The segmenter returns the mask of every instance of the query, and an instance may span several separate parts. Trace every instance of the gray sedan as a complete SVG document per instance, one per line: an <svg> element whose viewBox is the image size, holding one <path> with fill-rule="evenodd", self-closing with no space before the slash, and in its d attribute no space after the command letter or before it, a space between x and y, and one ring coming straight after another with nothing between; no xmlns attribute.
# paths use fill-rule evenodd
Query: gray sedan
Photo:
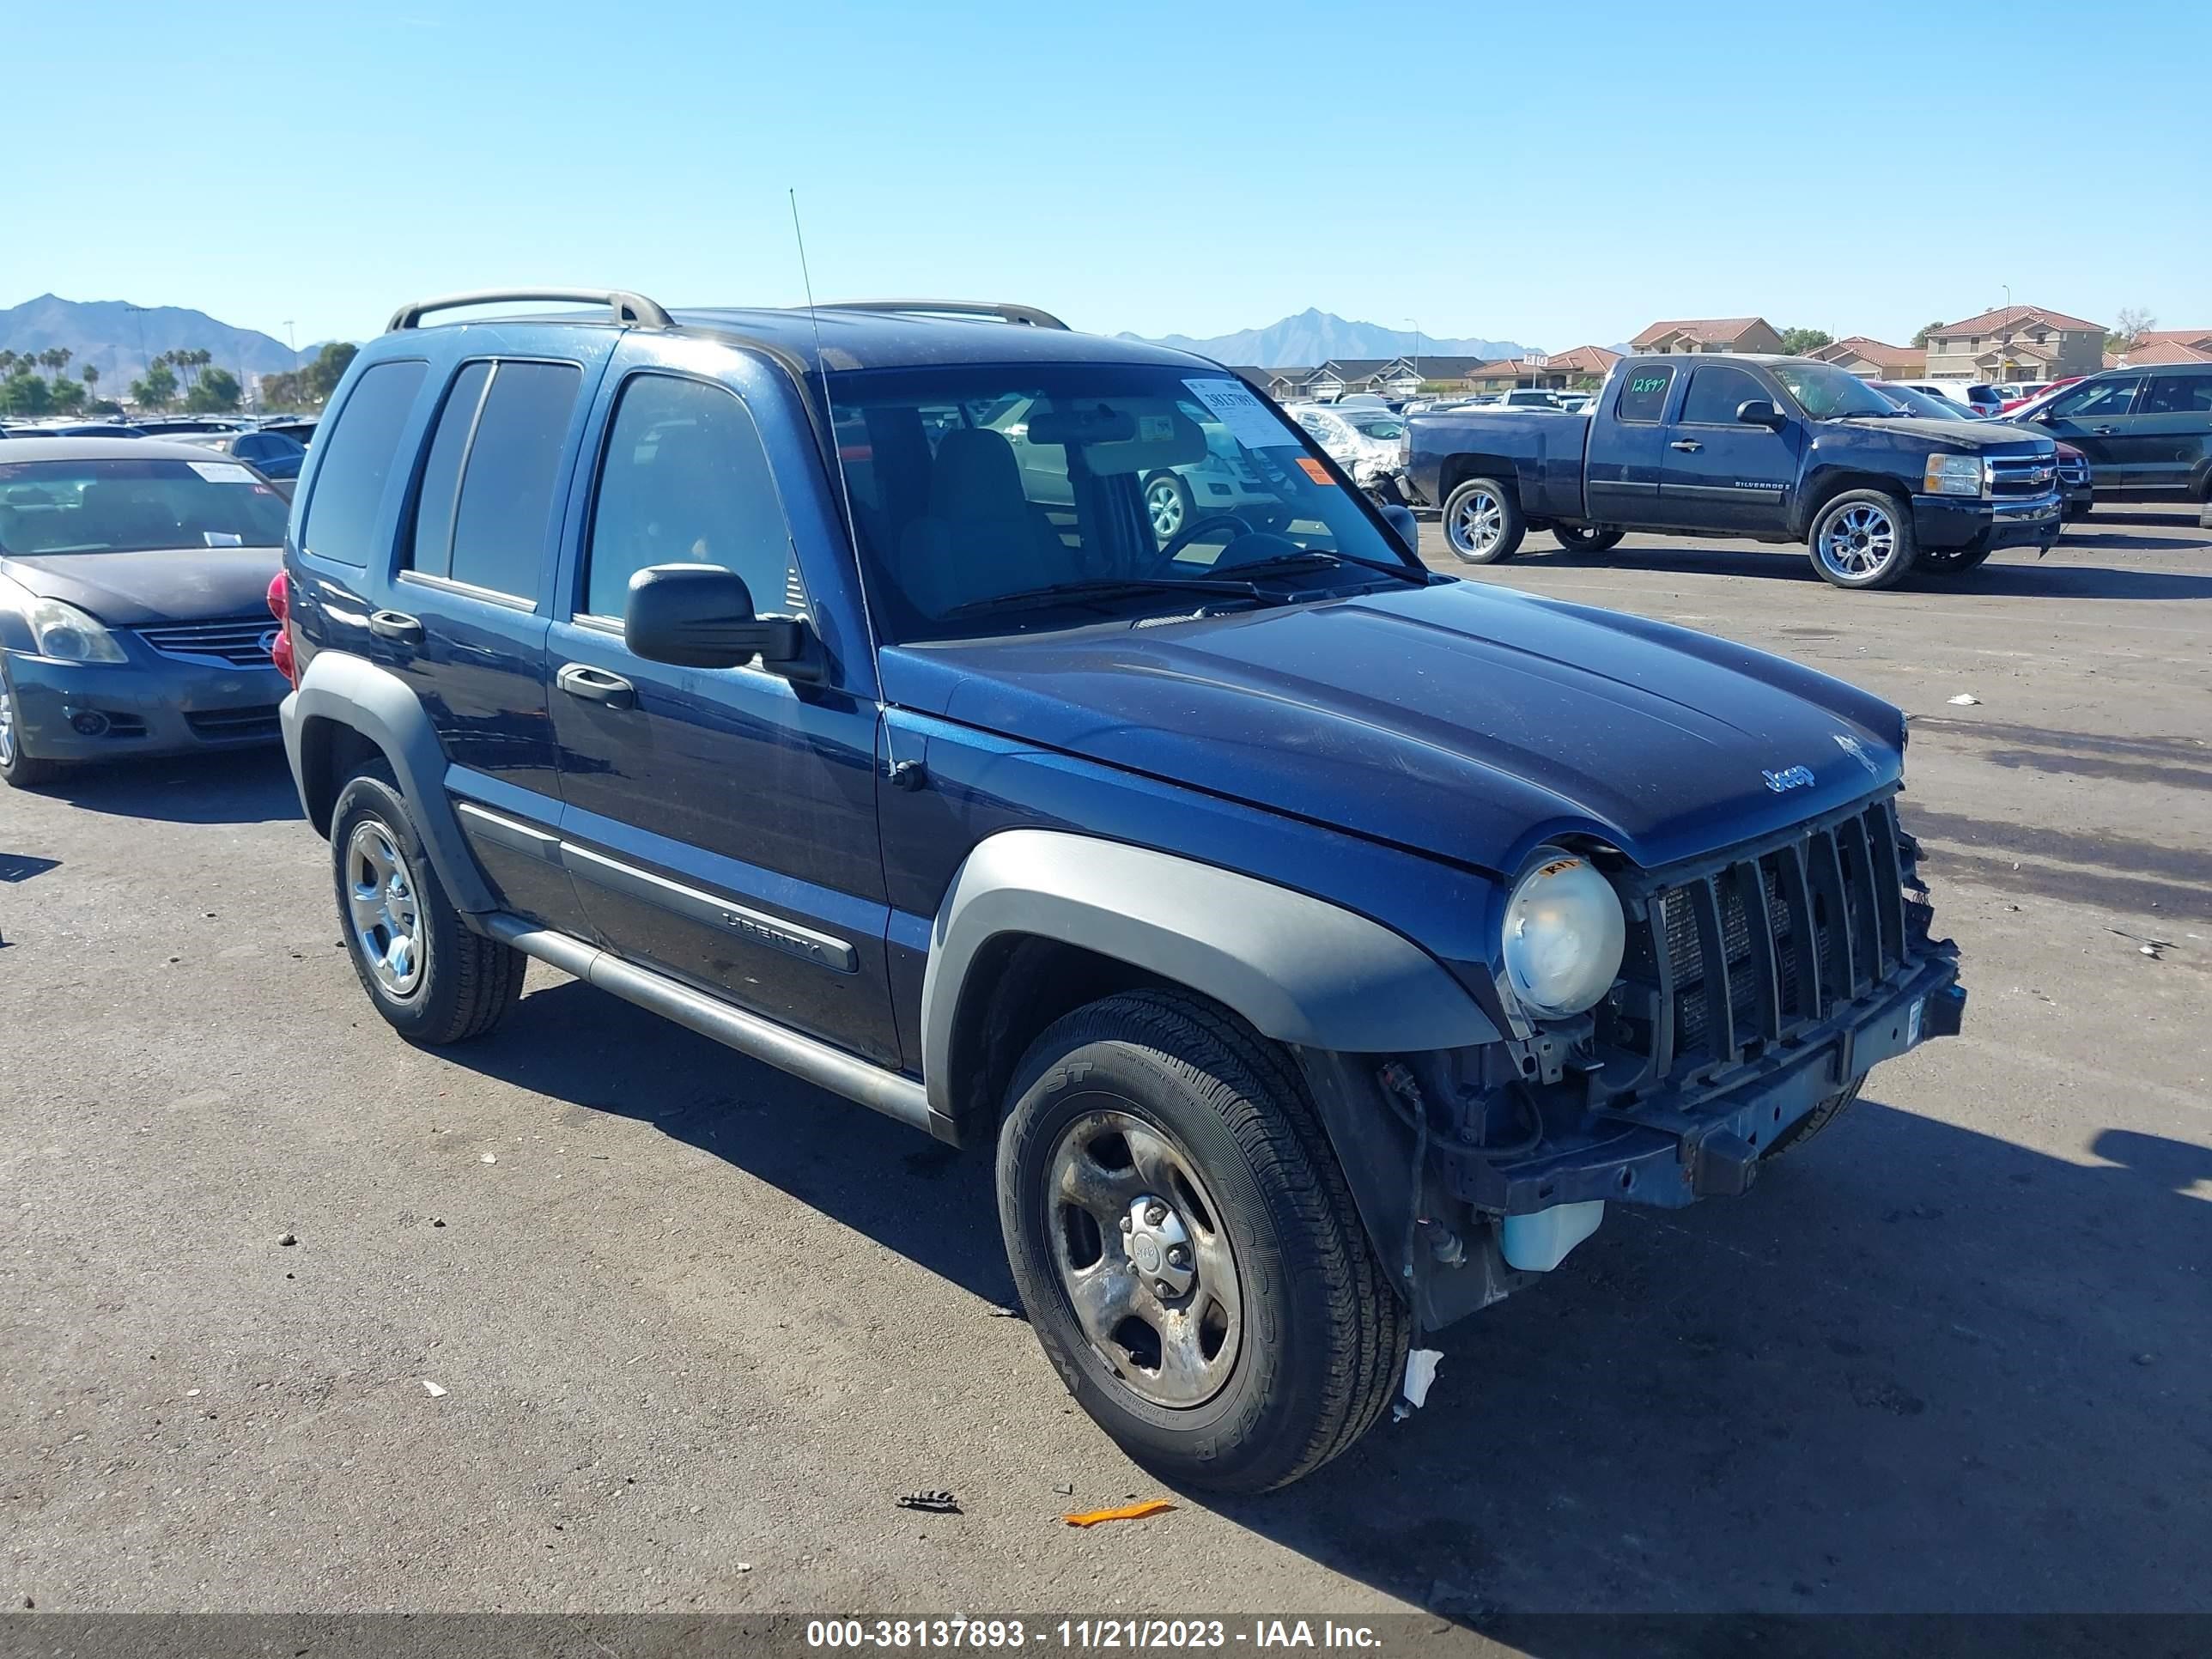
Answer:
<svg viewBox="0 0 2212 1659"><path fill-rule="evenodd" d="M277 631L265 593L279 567L289 503L252 468L204 448L151 439L31 439L10 441L0 453L0 780L21 787L51 781L66 763L264 744L277 738L276 705L289 687L271 660Z"/></svg>

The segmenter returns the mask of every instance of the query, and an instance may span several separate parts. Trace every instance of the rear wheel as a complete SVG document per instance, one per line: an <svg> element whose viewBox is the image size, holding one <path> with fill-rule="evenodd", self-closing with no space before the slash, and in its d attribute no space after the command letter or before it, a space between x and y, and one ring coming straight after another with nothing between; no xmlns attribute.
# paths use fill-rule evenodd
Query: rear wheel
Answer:
<svg viewBox="0 0 2212 1659"><path fill-rule="evenodd" d="M0 666L0 779L12 787L28 788L51 783L63 770L58 763L33 757L27 752L12 685L3 666Z"/></svg>
<svg viewBox="0 0 2212 1659"><path fill-rule="evenodd" d="M1586 525L1561 523L1553 526L1553 534L1563 549L1570 551L1595 554L1609 550L1623 539L1626 532L1620 529Z"/></svg>
<svg viewBox="0 0 2212 1659"><path fill-rule="evenodd" d="M1485 564L1504 562L1518 550L1526 532L1525 520L1514 493L1499 480L1478 477L1462 483L1448 497L1442 514L1448 544L1462 562Z"/></svg>
<svg viewBox="0 0 2212 1659"><path fill-rule="evenodd" d="M1291 1483L1340 1454L1374 1424L1399 1387L1411 1318L1369 1244L1341 1170L1289 1058L1218 1006L1183 993L1151 989L1104 999L1060 1019L1037 1040L1018 1071L998 1146L998 1200L1009 1259L1031 1326L1077 1402L1134 1458L1172 1481L1225 1491L1259 1492Z"/></svg>
<svg viewBox="0 0 2212 1659"><path fill-rule="evenodd" d="M511 947L471 931L447 898L392 774L380 763L356 773L340 791L333 810L331 839L338 915L349 954L365 992L385 1020L410 1042L435 1047L482 1036L495 1029L520 996L527 959Z"/></svg>
<svg viewBox="0 0 2212 1659"><path fill-rule="evenodd" d="M1838 495L1817 516L1808 538L1812 561L1818 573L1832 585L1850 589L1881 589L1895 585L1914 565L1917 545L1909 509L1896 497L1875 489L1854 489Z"/></svg>

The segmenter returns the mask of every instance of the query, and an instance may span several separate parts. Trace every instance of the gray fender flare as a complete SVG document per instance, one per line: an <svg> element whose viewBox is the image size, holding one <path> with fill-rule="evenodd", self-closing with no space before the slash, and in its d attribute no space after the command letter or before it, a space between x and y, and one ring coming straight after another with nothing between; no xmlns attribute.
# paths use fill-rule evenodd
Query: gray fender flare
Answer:
<svg viewBox="0 0 2212 1659"><path fill-rule="evenodd" d="M1012 829L979 843L957 872L936 915L921 996L922 1076L932 1109L957 1117L951 1060L956 1020L970 966L990 939L1014 933L1067 942L1179 982L1231 1008L1266 1036L1301 1048L1338 1052L1415 1052L1485 1045L1500 1035L1486 1015L1443 967L1411 941L1372 920L1304 893L1161 851L1060 831Z"/></svg>
<svg viewBox="0 0 2212 1659"><path fill-rule="evenodd" d="M501 908L471 853L444 786L447 760L416 692L391 672L352 653L326 649L313 657L295 689L280 706L280 720L288 760L304 807L313 815L304 744L309 722L324 720L355 731L377 745L388 759L438 876L453 905L465 913L489 913Z"/></svg>

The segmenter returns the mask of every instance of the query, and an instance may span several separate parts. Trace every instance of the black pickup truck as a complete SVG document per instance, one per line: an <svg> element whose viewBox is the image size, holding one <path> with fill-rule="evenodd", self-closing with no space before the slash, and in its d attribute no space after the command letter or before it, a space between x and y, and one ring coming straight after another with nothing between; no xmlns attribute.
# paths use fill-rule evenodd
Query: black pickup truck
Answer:
<svg viewBox="0 0 2212 1659"><path fill-rule="evenodd" d="M1933 421L1909 415L1841 368L1803 358L1732 355L1629 356L1614 366L1588 414L1512 410L1416 416L1410 420L1410 493L1442 510L1449 545L1462 562L1490 564L1513 556L1528 529L1548 527L1567 549L1601 552L1629 531L1726 536L1807 544L1818 574L1843 588L1887 588L1914 568L1948 574L1973 568L2000 547L2052 544L2062 524L2052 440L2012 424Z"/></svg>

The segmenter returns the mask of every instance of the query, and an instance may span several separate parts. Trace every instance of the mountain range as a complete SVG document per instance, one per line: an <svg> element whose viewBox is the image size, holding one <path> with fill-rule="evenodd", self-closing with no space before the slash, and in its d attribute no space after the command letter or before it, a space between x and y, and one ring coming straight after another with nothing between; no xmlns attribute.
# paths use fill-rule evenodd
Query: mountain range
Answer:
<svg viewBox="0 0 2212 1659"><path fill-rule="evenodd" d="M1178 335L1162 337L1121 336L1203 356L1226 364L1268 368L1314 367L1334 359L1389 357L1413 354L1477 357L1488 361L1522 356L1532 349L1509 340L1419 337L1409 327L1394 328L1348 319L1313 307L1266 326L1203 339Z"/></svg>
<svg viewBox="0 0 2212 1659"><path fill-rule="evenodd" d="M131 380L144 374L148 357L178 349L209 351L212 365L244 375L288 371L295 366L295 354L284 343L260 331L227 325L198 310L169 307L136 307L124 301L74 301L47 294L10 308L0 308L0 348L26 355L62 347L75 354L64 373L76 379L88 362L100 368L101 396L120 396ZM312 360L317 347L301 349L298 362Z"/></svg>

